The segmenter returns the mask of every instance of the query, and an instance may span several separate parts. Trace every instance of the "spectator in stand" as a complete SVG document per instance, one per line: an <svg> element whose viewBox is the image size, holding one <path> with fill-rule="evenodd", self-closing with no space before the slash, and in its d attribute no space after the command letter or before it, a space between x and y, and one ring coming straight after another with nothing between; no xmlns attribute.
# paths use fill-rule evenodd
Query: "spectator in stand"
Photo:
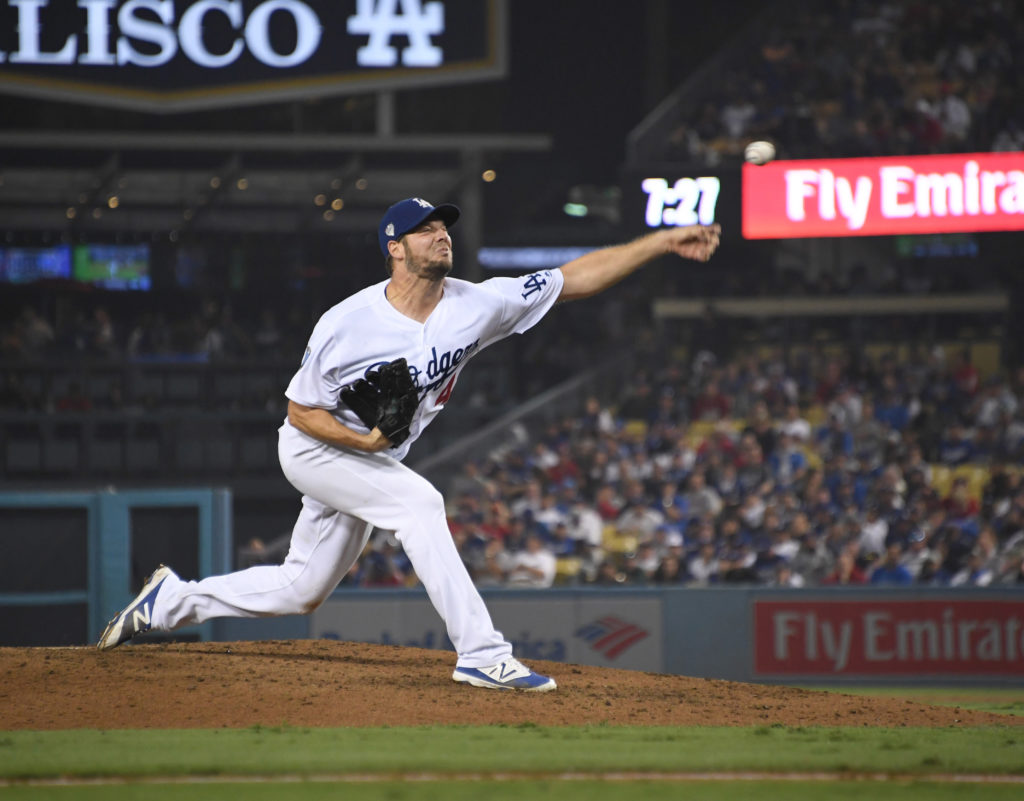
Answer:
<svg viewBox="0 0 1024 801"><path fill-rule="evenodd" d="M786 405L785 418L779 426L779 432L790 436L795 443L807 443L811 442L812 428L809 422L802 417L799 405L793 401Z"/></svg>
<svg viewBox="0 0 1024 801"><path fill-rule="evenodd" d="M874 410L875 417L893 431L902 432L907 428L911 419L911 412L909 404L900 392L895 377L890 374L883 378L882 392L876 402Z"/></svg>
<svg viewBox="0 0 1024 801"><path fill-rule="evenodd" d="M499 539L503 541L512 533L512 515L508 506L503 500L493 500L484 505L483 519L479 527L484 535L491 539Z"/></svg>
<svg viewBox="0 0 1024 801"><path fill-rule="evenodd" d="M835 559L826 544L825 538L813 529L808 528L799 538L799 547L790 561L793 572L801 576L809 584L816 585L821 583L834 567Z"/></svg>
<svg viewBox="0 0 1024 801"><path fill-rule="evenodd" d="M616 492L614 486L609 484L601 487L598 491L595 500L595 507L601 518L605 523L615 521L618 517L622 509L623 503L622 499Z"/></svg>
<svg viewBox="0 0 1024 801"><path fill-rule="evenodd" d="M947 430L940 442L938 456L940 461L944 464L952 466L958 466L973 461L974 455L974 445L970 434L961 423L955 421Z"/></svg>
<svg viewBox="0 0 1024 801"><path fill-rule="evenodd" d="M977 515L980 509L979 500L971 495L968 479L964 476L956 476L953 481L949 494L942 501L942 505L950 521L965 521Z"/></svg>
<svg viewBox="0 0 1024 801"><path fill-rule="evenodd" d="M950 586L987 586L992 583L995 577L994 571L987 566L984 552L976 548L969 556L966 564L950 578Z"/></svg>
<svg viewBox="0 0 1024 801"><path fill-rule="evenodd" d="M777 426L764 400L760 399L753 403L748 422L741 433L741 438L751 434L760 446L763 454L770 454L775 450L777 438Z"/></svg>
<svg viewBox="0 0 1024 801"><path fill-rule="evenodd" d="M852 436L845 426L845 422L840 414L834 413L829 416L827 424L820 429L816 436L816 450L825 460L841 455L850 457L853 453L853 440Z"/></svg>
<svg viewBox="0 0 1024 801"><path fill-rule="evenodd" d="M958 353L952 376L955 390L962 402L971 402L979 388L979 373L972 361L970 349L965 347Z"/></svg>
<svg viewBox="0 0 1024 801"><path fill-rule="evenodd" d="M552 587L556 572L556 557L546 546L539 535L531 533L526 536L524 549L513 554L507 570L507 583L510 587L539 589Z"/></svg>
<svg viewBox="0 0 1024 801"><path fill-rule="evenodd" d="M663 514L650 506L643 499L637 499L626 506L615 522L615 526L620 535L635 536L641 542L647 542L651 541L657 528L662 525L665 519Z"/></svg>
<svg viewBox="0 0 1024 801"><path fill-rule="evenodd" d="M803 479L808 466L807 458L794 435L788 429L781 429L778 439L778 443L769 460L769 465L775 485L784 488L789 488L800 483Z"/></svg>
<svg viewBox="0 0 1024 801"><path fill-rule="evenodd" d="M806 586L807 582L805 578L795 570L792 565L784 561L780 561L775 566L767 582L769 586L788 588L801 588Z"/></svg>
<svg viewBox="0 0 1024 801"><path fill-rule="evenodd" d="M557 526L565 526L568 521L568 514L566 510L559 506L557 496L552 492L545 492L542 496L540 508L532 512L532 518L543 534L550 537Z"/></svg>
<svg viewBox="0 0 1024 801"><path fill-rule="evenodd" d="M678 556L673 554L669 554L662 557L661 561L651 578L652 583L656 585L663 586L681 585L687 582L689 578L686 568Z"/></svg>
<svg viewBox="0 0 1024 801"><path fill-rule="evenodd" d="M986 523L980 527L976 540L976 544L973 553L979 555L982 561L982 567L994 575L998 572L1001 558L998 538L992 525Z"/></svg>
<svg viewBox="0 0 1024 801"><path fill-rule="evenodd" d="M1015 549L1007 552L1002 560L996 582L1001 585L1024 585L1024 549Z"/></svg>
<svg viewBox="0 0 1024 801"><path fill-rule="evenodd" d="M700 586L716 583L719 579L720 563L716 556L716 547L714 542L703 542L700 546L699 551L688 560L687 568L692 584Z"/></svg>
<svg viewBox="0 0 1024 801"><path fill-rule="evenodd" d="M577 551L577 543L570 536L568 528L565 522L558 522L551 532L547 545L548 549L554 554L557 559L574 556Z"/></svg>
<svg viewBox="0 0 1024 801"><path fill-rule="evenodd" d="M648 584L653 582L655 575L661 564L661 559L652 541L646 541L639 544L635 553L627 555L624 568L630 582L636 584Z"/></svg>
<svg viewBox="0 0 1024 801"><path fill-rule="evenodd" d="M714 379L708 381L704 388L697 396L692 404L691 413L693 419L703 421L720 421L729 417L731 410L731 404L728 398L720 392L718 381Z"/></svg>
<svg viewBox="0 0 1024 801"><path fill-rule="evenodd" d="M715 426L711 434L704 438L697 449L697 460L710 464L714 458L718 458L717 464L732 463L736 457L737 439L731 425L726 421L720 421Z"/></svg>
<svg viewBox="0 0 1024 801"><path fill-rule="evenodd" d="M399 551L398 542L391 533L379 534L369 552L364 558L361 585L368 587L397 587L408 586L411 569L403 552Z"/></svg>
<svg viewBox="0 0 1024 801"><path fill-rule="evenodd" d="M847 548L840 551L837 557L835 569L821 581L824 586L859 586L867 584L867 578L858 565L853 551Z"/></svg>
<svg viewBox="0 0 1024 801"><path fill-rule="evenodd" d="M911 585L915 579L902 563L904 550L903 545L898 539L890 538L886 546L884 558L877 562L870 574L869 582L873 585Z"/></svg>
<svg viewBox="0 0 1024 801"><path fill-rule="evenodd" d="M475 584L480 587L497 587L504 586L507 574L512 565L512 555L506 550L502 539L494 538L487 541L482 548L469 549L469 558L464 560Z"/></svg>
<svg viewBox="0 0 1024 801"><path fill-rule="evenodd" d="M766 463L759 442L753 435L748 433L742 437L739 452L735 462L739 487L742 495L759 494L764 494L770 490L772 481L771 471Z"/></svg>
<svg viewBox="0 0 1024 801"><path fill-rule="evenodd" d="M687 489L683 497L690 515L694 517L702 517L708 515L716 518L723 508L722 500L714 488L707 486L704 472L698 469L691 474L687 482Z"/></svg>
<svg viewBox="0 0 1024 801"><path fill-rule="evenodd" d="M885 460L886 450L889 440L889 430L876 415L874 408L874 399L869 396L865 396L862 403L860 420L854 424L850 431L853 438L853 456L857 461L859 469L863 472L872 472L879 469Z"/></svg>
<svg viewBox="0 0 1024 801"><path fill-rule="evenodd" d="M542 507L544 494L542 481L533 479L526 483L523 490L510 506L510 511L514 517L522 518L528 515L535 517Z"/></svg>
<svg viewBox="0 0 1024 801"><path fill-rule="evenodd" d="M654 506L667 518L675 511L688 516L688 505L686 499L679 491L679 484L673 480L665 480L658 489Z"/></svg>
<svg viewBox="0 0 1024 801"><path fill-rule="evenodd" d="M886 548L885 544L889 533L889 524L882 516L878 505L869 505L866 510L864 520L861 526L860 537L858 544L858 553L865 556L872 555L879 556L885 552Z"/></svg>
<svg viewBox="0 0 1024 801"><path fill-rule="evenodd" d="M570 537L578 543L582 543L594 548L601 548L603 543L603 522L599 513L581 499L577 497L570 506L568 518L568 528Z"/></svg>

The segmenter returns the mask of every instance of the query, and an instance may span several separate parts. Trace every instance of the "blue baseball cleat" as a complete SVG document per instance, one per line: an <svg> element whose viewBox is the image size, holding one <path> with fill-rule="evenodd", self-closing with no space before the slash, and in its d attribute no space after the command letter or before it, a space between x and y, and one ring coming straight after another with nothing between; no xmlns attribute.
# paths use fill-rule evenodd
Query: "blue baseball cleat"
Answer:
<svg viewBox="0 0 1024 801"><path fill-rule="evenodd" d="M510 657L504 661L495 665L483 668L456 667L452 675L454 681L477 687L542 692L554 690L558 687L554 679L534 672L514 658Z"/></svg>
<svg viewBox="0 0 1024 801"><path fill-rule="evenodd" d="M169 567L162 565L148 577L142 589L133 601L109 622L96 646L101 650L109 650L134 637L151 629L154 603L161 585L173 572Z"/></svg>

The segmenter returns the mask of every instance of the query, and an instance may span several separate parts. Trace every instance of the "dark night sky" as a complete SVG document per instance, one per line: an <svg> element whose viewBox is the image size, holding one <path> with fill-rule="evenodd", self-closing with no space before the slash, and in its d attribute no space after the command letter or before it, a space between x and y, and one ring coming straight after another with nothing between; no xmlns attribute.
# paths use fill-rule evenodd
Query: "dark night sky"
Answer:
<svg viewBox="0 0 1024 801"><path fill-rule="evenodd" d="M604 0L510 0L509 75L505 80L404 94L402 127L438 131L451 129L477 132L548 133L555 137L555 155L567 166L578 165L582 171L602 180L601 170L615 171L624 158L624 144L627 134L685 75L729 40L735 32L735 19L743 19L743 10L753 6L752 0L718 0L713 4L701 4L680 0L655 0L635 2ZM657 64L651 64L648 15L659 5L663 7L666 57Z"/></svg>

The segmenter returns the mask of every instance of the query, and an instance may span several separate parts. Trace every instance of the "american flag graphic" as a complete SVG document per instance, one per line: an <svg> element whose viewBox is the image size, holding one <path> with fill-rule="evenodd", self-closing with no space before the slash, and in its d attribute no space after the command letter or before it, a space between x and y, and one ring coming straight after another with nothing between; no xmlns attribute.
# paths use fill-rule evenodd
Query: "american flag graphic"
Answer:
<svg viewBox="0 0 1024 801"><path fill-rule="evenodd" d="M580 627L574 635L589 643L590 647L610 660L614 660L622 653L641 640L649 636L649 632L638 625L625 621L614 616L606 616Z"/></svg>

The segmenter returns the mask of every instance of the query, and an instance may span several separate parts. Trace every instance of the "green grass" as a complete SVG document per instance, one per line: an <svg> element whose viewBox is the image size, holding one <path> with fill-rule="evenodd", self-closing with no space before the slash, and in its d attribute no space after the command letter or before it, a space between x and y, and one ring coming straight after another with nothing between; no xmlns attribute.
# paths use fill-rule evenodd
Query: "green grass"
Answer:
<svg viewBox="0 0 1024 801"><path fill-rule="evenodd" d="M748 728L653 728L611 727L553 728L524 725L514 726L357 729L260 728L187 731L179 730L19 732L0 733L0 777L10 779L113 776L204 776L380 774L387 775L421 773L449 775L488 773L536 774L625 772L808 771L878 773L923 776L945 773L1024 774L1024 728L953 729L798 728L775 726Z"/></svg>
<svg viewBox="0 0 1024 801"><path fill-rule="evenodd" d="M235 784L172 786L135 785L92 787L11 787L1 790L5 801L162 801L185 798L191 801L221 801L232 798L247 801L280 801L284 799L366 801L385 799L392 801L553 801L667 801L678 798L695 801L860 801L870 795L872 801L1017 801L1021 796L1021 786L940 784L924 782L869 783L859 782L673 782L523 781L486 783L465 781L428 783L416 782L347 783Z"/></svg>

